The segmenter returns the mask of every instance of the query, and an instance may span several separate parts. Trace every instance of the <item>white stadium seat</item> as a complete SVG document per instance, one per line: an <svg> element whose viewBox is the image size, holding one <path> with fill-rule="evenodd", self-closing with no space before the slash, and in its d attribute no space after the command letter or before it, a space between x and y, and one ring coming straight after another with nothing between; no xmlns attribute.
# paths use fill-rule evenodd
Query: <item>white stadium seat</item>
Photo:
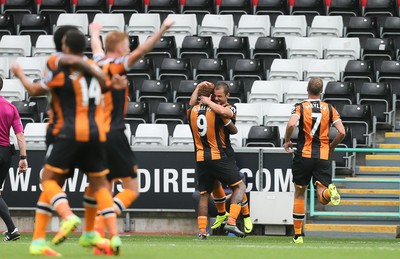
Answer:
<svg viewBox="0 0 400 259"><path fill-rule="evenodd" d="M170 139L170 146L193 146L193 139L189 124L177 124L175 127L172 137Z"/></svg>
<svg viewBox="0 0 400 259"><path fill-rule="evenodd" d="M234 23L232 15L222 15L206 14L204 17L201 25L198 32L198 36L211 36L213 41L213 46L219 46L219 42L222 36L232 36L234 29Z"/></svg>
<svg viewBox="0 0 400 259"><path fill-rule="evenodd" d="M288 59L274 59L270 69L270 71L268 75L268 80L287 80L302 81L303 79L303 69L302 62L304 60Z"/></svg>
<svg viewBox="0 0 400 259"><path fill-rule="evenodd" d="M297 38L293 38L288 47L287 52L287 56L289 59L304 58L320 59L323 58L323 45L321 39L317 38L305 37L295 37Z"/></svg>
<svg viewBox="0 0 400 259"><path fill-rule="evenodd" d="M341 58L355 60L360 59L360 50L361 50L359 38L355 37L356 38L331 38L326 49L325 55L325 59L339 59Z"/></svg>
<svg viewBox="0 0 400 259"><path fill-rule="evenodd" d="M123 31L125 30L125 26L124 15L121 13L106 14L102 13L97 13L94 17L93 23L94 22L96 22L101 24L102 25L101 34L105 34L112 31Z"/></svg>
<svg viewBox="0 0 400 259"><path fill-rule="evenodd" d="M32 47L32 56L50 55L54 53L56 51L55 44L53 39L53 35L40 35L37 40L36 43L35 47Z"/></svg>
<svg viewBox="0 0 400 259"><path fill-rule="evenodd" d="M133 137L132 146L145 145L168 146L168 128L166 124L139 124L136 130L135 136Z"/></svg>
<svg viewBox="0 0 400 259"><path fill-rule="evenodd" d="M271 30L271 36L276 37L303 37L307 36L307 26L306 17L303 15L279 15L276 20L275 25Z"/></svg>
<svg viewBox="0 0 400 259"><path fill-rule="evenodd" d="M194 14L169 14L167 18L169 18L175 21L174 25L170 27L170 29L163 35L168 36L174 36L175 38L176 45L179 49L182 45L183 40L186 36L190 36L197 35L197 24L196 15Z"/></svg>
<svg viewBox="0 0 400 259"><path fill-rule="evenodd" d="M283 87L283 102L286 103L295 103L303 101L308 98L307 87L309 82L305 81L292 81L290 82L286 82Z"/></svg>
<svg viewBox="0 0 400 259"><path fill-rule="evenodd" d="M46 135L48 123L27 123L25 127L24 132L25 140L28 148L37 147L46 147Z"/></svg>
<svg viewBox="0 0 400 259"><path fill-rule="evenodd" d="M88 26L89 24L88 19L88 15L85 13L62 13L58 18L56 25L56 28L53 29L55 32L57 28L64 25L72 25L77 27L83 34L88 35Z"/></svg>
<svg viewBox="0 0 400 259"><path fill-rule="evenodd" d="M270 29L271 25L269 15L242 15L239 21L238 26L235 32L235 36L248 37L249 41L249 45L251 49L254 49L256 42L258 37L265 37L270 36Z"/></svg>
<svg viewBox="0 0 400 259"><path fill-rule="evenodd" d="M249 103L256 102L270 102L279 103L282 101L283 91L282 92L283 87L281 82L279 81L272 81L256 80L258 81L254 81L249 95L248 97L248 101Z"/></svg>
<svg viewBox="0 0 400 259"><path fill-rule="evenodd" d="M235 105L237 109L237 115L236 120L237 122L246 123L252 125L261 125L262 123L262 117L261 106L256 103L236 103Z"/></svg>
<svg viewBox="0 0 400 259"><path fill-rule="evenodd" d="M11 102L12 101L20 101L25 100L26 96L26 91L19 79L3 79L3 87L1 91L1 96Z"/></svg>
<svg viewBox="0 0 400 259"><path fill-rule="evenodd" d="M309 37L343 37L343 28L344 28L342 16L315 16L312 22L311 26L309 30Z"/></svg>
<svg viewBox="0 0 400 259"><path fill-rule="evenodd" d="M161 25L160 16L158 13L133 13L129 21L127 28L126 26L126 31L130 36L134 36L134 35L138 36L141 43L145 41L147 37L153 34L158 31L159 31Z"/></svg>

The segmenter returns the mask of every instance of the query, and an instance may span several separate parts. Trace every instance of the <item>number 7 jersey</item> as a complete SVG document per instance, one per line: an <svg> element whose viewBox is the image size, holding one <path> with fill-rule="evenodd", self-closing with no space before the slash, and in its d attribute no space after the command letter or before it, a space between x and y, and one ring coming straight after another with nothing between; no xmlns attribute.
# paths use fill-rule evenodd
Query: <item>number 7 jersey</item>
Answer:
<svg viewBox="0 0 400 259"><path fill-rule="evenodd" d="M196 156L196 161L198 162L210 160L218 160L227 156L224 151L225 145L223 141L225 138L223 130L220 129L224 127L222 119L213 111L207 106L202 104L198 104L188 109L188 119L189 123L192 133L194 141Z"/></svg>
<svg viewBox="0 0 400 259"><path fill-rule="evenodd" d="M329 157L329 130L330 126L340 120L340 117L337 111L333 106L318 99L314 99L310 100L307 100L303 102L295 104L292 110L292 115L299 117L299 132L296 154L306 158L314 158L327 160Z"/></svg>
<svg viewBox="0 0 400 259"><path fill-rule="evenodd" d="M97 80L90 75L81 72L72 68L63 67L59 67L54 70L48 70L46 76L42 83L42 87L46 89L50 90L52 101L51 100L52 110L55 114L53 124L53 134L60 138L74 140L78 142L87 142L91 141L98 142L105 142L106 136L104 125L104 114L101 98L101 88ZM96 65L92 60L86 59L89 64Z"/></svg>

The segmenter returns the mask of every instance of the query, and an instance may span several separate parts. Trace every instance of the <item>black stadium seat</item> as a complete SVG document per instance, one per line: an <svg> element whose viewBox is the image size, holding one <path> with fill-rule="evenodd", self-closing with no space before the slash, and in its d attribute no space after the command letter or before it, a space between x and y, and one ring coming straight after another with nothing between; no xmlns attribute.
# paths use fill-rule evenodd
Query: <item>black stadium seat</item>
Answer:
<svg viewBox="0 0 400 259"><path fill-rule="evenodd" d="M90 24L93 20L94 16L98 13L103 13L108 12L108 6L106 2L107 1L99 0L72 0L72 9L74 13L87 13L88 15L89 22Z"/></svg>
<svg viewBox="0 0 400 259"><path fill-rule="evenodd" d="M159 73L159 79L162 80L169 80L171 84L172 90L172 91L176 91L178 88L179 84L181 80L187 80L192 79L192 68L191 63L189 59L181 59L165 58L162 62Z"/></svg>
<svg viewBox="0 0 400 259"><path fill-rule="evenodd" d="M185 104L188 108L188 104L191 96L193 92L197 86L201 81L197 80L181 80L179 84L178 88L174 93L174 102L181 102Z"/></svg>
<svg viewBox="0 0 400 259"><path fill-rule="evenodd" d="M372 146L375 138L375 126L373 122L372 110L369 105L344 105L341 115L341 118L345 127L351 128L353 134L353 138L355 138L357 142L357 146Z"/></svg>
<svg viewBox="0 0 400 259"><path fill-rule="evenodd" d="M137 88L136 93L137 91L137 98L139 102L146 102L149 106L149 110L150 114L155 113L160 102L168 102L172 101L172 98L170 82L166 80L144 80L140 88Z"/></svg>
<svg viewBox="0 0 400 259"><path fill-rule="evenodd" d="M253 10L254 14L261 15L269 15L270 17L271 25L275 25L275 22L278 15L288 15L289 13L288 4L286 0L259 0L257 1L253 1Z"/></svg>
<svg viewBox="0 0 400 259"><path fill-rule="evenodd" d="M209 36L202 36L204 37L196 36L186 36L183 41L180 51L179 57L182 58L188 58L191 60L193 67L197 67L199 63L200 59L204 58L206 59L210 58L214 58L214 52L212 38Z"/></svg>
<svg viewBox="0 0 400 259"><path fill-rule="evenodd" d="M292 15L304 15L306 16L307 24L310 26L314 17L317 15L321 15L325 14L325 8L326 8L323 0L290 0L289 2L290 6L289 7Z"/></svg>
<svg viewBox="0 0 400 259"><path fill-rule="evenodd" d="M379 37L379 33L377 20L376 17L351 17L348 24L345 37L358 37L360 40L361 49L365 46L366 40L369 38L374 38Z"/></svg>
<svg viewBox="0 0 400 259"><path fill-rule="evenodd" d="M70 13L72 12L72 8L71 1L59 0L40 0L42 1L37 1L37 5L38 13L43 14L47 14L49 17L50 24L52 25L56 24L58 17L61 13Z"/></svg>
<svg viewBox="0 0 400 259"><path fill-rule="evenodd" d="M16 27L14 23L14 20L13 15L9 14L3 14L1 15L0 16L0 40L3 35L15 35L16 33Z"/></svg>
<svg viewBox="0 0 400 259"><path fill-rule="evenodd" d="M396 58L396 52L395 45L393 39L389 38L383 38L385 39L377 38L369 38L366 42L364 49L362 53L362 59L365 60L374 60L375 64L375 67L378 68L381 66L382 61L389 60L395 60Z"/></svg>
<svg viewBox="0 0 400 259"><path fill-rule="evenodd" d="M216 83L217 81L226 80L229 78L228 75L227 65L225 60L221 59L201 59L199 62L198 66L196 69L196 74L194 79L199 80L205 80L209 81L213 83Z"/></svg>
<svg viewBox="0 0 400 259"><path fill-rule="evenodd" d="M18 34L21 35L30 35L32 44L34 46L36 45L36 41L40 34L41 35L46 35L51 34L51 28L49 19L47 15L45 14L24 14L21 21Z"/></svg>
<svg viewBox="0 0 400 259"><path fill-rule="evenodd" d="M246 96L250 92L253 82L257 80L261 80L265 79L265 75L263 66L261 61L256 59L238 59L233 70L232 77L233 80L243 80L244 92Z"/></svg>
<svg viewBox="0 0 400 259"><path fill-rule="evenodd" d="M246 14L252 14L251 1L252 0L216 0L216 7L218 14L232 14L234 19L234 24L236 24L237 25L240 19L241 15Z"/></svg>
<svg viewBox="0 0 400 259"><path fill-rule="evenodd" d="M246 147L280 147L281 145L280 135L278 126L252 126L249 131L248 136L245 142L246 142Z"/></svg>
<svg viewBox="0 0 400 259"><path fill-rule="evenodd" d="M360 92L362 84L365 82L375 82L375 65L373 60L364 60L366 61L358 60L351 60L349 61L348 61L343 74L343 81L347 82L348 81L354 82L354 87L355 85L356 92Z"/></svg>
<svg viewBox="0 0 400 259"><path fill-rule="evenodd" d="M400 17L386 17L385 20L382 25L381 34L381 38L392 38L395 42L395 44L398 50L400 47L400 35L399 31L400 25Z"/></svg>
<svg viewBox="0 0 400 259"><path fill-rule="evenodd" d="M169 133L171 136L176 126L178 124L185 124L186 122L185 110L185 105L181 103L160 103L155 113L155 118L154 123L163 124L167 124Z"/></svg>
<svg viewBox="0 0 400 259"><path fill-rule="evenodd" d="M353 82L337 82L331 81L326 85L325 90L323 96L323 101L324 101L331 104L336 108L340 114L342 110L344 105L349 104L356 104L356 93L355 89L354 84Z"/></svg>
<svg viewBox="0 0 400 259"><path fill-rule="evenodd" d="M37 106L35 102L25 101L13 101L12 104L16 107L21 118L21 121L24 127L28 123L35 122L39 122L39 118Z"/></svg>
<svg viewBox="0 0 400 259"><path fill-rule="evenodd" d="M160 67L164 58L177 58L175 37L173 36L163 36L155 45L153 49L144 56L149 57L150 57L154 60L154 65L158 68Z"/></svg>
<svg viewBox="0 0 400 259"><path fill-rule="evenodd" d="M140 88L144 80L156 79L155 78L155 71L152 58L143 57L137 61L134 65L129 68L131 69L127 71L127 76L131 86L131 90L134 90L131 94L131 100L136 100L136 90Z"/></svg>
<svg viewBox="0 0 400 259"><path fill-rule="evenodd" d="M215 14L214 1L215 0L180 0L181 9L181 13L184 14L195 14L197 19L197 23L200 25L204 17L204 15L209 14Z"/></svg>
<svg viewBox="0 0 400 259"><path fill-rule="evenodd" d="M126 123L130 125L131 131L132 133L136 132L137 126L141 123L151 123L151 121L149 115L149 109L147 103L143 102L128 102L127 106L125 122Z"/></svg>
<svg viewBox="0 0 400 259"><path fill-rule="evenodd" d="M330 16L338 15L342 16L344 25L345 26L347 27L350 17L356 16L360 16L361 14L360 1L358 0L331 0L329 4L326 0L327 6L327 15L332 15Z"/></svg>
<svg viewBox="0 0 400 259"><path fill-rule="evenodd" d="M130 18L133 13L143 13L143 1L141 0L110 0L108 1L109 7L109 12L112 13L122 13L124 14L125 24L128 24Z"/></svg>
<svg viewBox="0 0 400 259"><path fill-rule="evenodd" d="M377 77L377 82L385 82L390 84L392 88L392 92L397 95L396 96L398 101L400 98L400 62L398 61L383 61Z"/></svg>
<svg viewBox="0 0 400 259"><path fill-rule="evenodd" d="M225 59L227 63L228 70L233 69L238 59L242 59L249 58L249 41L247 37L227 36L223 36L219 42L219 46L216 52L216 58Z"/></svg>
<svg viewBox="0 0 400 259"><path fill-rule="evenodd" d="M363 15L366 16L398 16L397 11L396 0L383 0L385 1L379 0L367 0L365 7L363 7Z"/></svg>
<svg viewBox="0 0 400 259"><path fill-rule="evenodd" d="M152 13L158 13L160 14L161 22L166 18L168 14L175 13L179 13L179 0L144 0L145 10L145 12Z"/></svg>
<svg viewBox="0 0 400 259"><path fill-rule="evenodd" d="M254 59L258 59L263 61L263 65L265 69L269 69L274 59L278 58L279 59L285 59L287 55L286 41L284 37L259 37L256 42L252 58Z"/></svg>

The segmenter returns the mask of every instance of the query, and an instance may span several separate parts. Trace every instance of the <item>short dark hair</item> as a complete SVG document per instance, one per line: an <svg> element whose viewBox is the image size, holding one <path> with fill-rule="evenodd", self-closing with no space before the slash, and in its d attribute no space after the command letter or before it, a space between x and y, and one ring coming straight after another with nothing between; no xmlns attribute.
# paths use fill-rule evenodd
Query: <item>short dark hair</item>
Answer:
<svg viewBox="0 0 400 259"><path fill-rule="evenodd" d="M224 82L218 82L215 87L214 90L218 90L223 89L226 96L229 92L230 93L229 87L228 84L227 84Z"/></svg>
<svg viewBox="0 0 400 259"><path fill-rule="evenodd" d="M3 86L3 79L4 78L0 77L0 92L2 90Z"/></svg>
<svg viewBox="0 0 400 259"><path fill-rule="evenodd" d="M69 25L65 25L58 27L58 28L54 33L53 38L57 52L62 52L62 39L66 33L70 30L77 30L79 29L75 26Z"/></svg>
<svg viewBox="0 0 400 259"><path fill-rule="evenodd" d="M66 46L68 46L73 54L81 54L84 52L85 48L86 40L84 35L81 31L77 30L68 30L64 36Z"/></svg>
<svg viewBox="0 0 400 259"><path fill-rule="evenodd" d="M323 87L323 81L318 77L314 77L310 79L308 83L307 90L310 94L315 95L320 95L322 93Z"/></svg>

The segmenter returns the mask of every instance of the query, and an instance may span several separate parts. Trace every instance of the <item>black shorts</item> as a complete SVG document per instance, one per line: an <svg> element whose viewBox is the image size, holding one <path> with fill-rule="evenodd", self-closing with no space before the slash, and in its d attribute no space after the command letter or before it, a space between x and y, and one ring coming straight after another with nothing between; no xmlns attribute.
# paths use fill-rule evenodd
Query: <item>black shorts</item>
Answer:
<svg viewBox="0 0 400 259"><path fill-rule="evenodd" d="M123 130L112 130L107 135L107 140L106 144L107 158L108 165L110 172L107 176L108 180L119 178L124 178L128 177L135 178L137 177L137 172L134 172L134 166L137 164L135 155L131 149L128 141Z"/></svg>
<svg viewBox="0 0 400 259"><path fill-rule="evenodd" d="M314 186L317 180L324 185L327 186L332 183L332 163L331 159L327 160L311 158L305 158L295 154L292 166L293 182L297 185L305 186L309 184L312 177Z"/></svg>
<svg viewBox="0 0 400 259"><path fill-rule="evenodd" d="M82 170L86 174L92 176L99 176L108 174L109 171L106 162L106 154L105 143L97 142L78 142L66 139L58 139L49 145L45 159L45 168L56 173L63 174L68 174L72 168L77 167Z"/></svg>
<svg viewBox="0 0 400 259"><path fill-rule="evenodd" d="M0 191L3 185L3 184L9 173L9 170L11 165L12 157L12 153L11 148L10 146L6 147L7 146L0 146Z"/></svg>
<svg viewBox="0 0 400 259"><path fill-rule="evenodd" d="M242 178L237 167L234 159L227 158L223 158L218 160L212 160L197 162L197 174L198 189L200 193L206 191L211 194L215 181L215 179L226 185L233 186L242 181Z"/></svg>

